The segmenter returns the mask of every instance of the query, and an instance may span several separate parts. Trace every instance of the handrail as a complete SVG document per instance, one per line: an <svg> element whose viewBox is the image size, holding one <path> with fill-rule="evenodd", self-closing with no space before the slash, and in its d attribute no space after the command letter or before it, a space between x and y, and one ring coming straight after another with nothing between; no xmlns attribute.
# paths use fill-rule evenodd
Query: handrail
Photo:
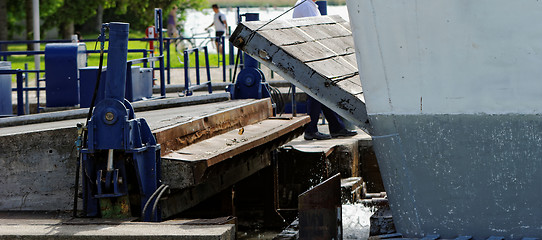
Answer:
<svg viewBox="0 0 542 240"><path fill-rule="evenodd" d="M3 74L16 74L17 78L17 115L25 115L24 111L23 92L23 70L19 69L15 70L0 70L0 75Z"/></svg>
<svg viewBox="0 0 542 240"><path fill-rule="evenodd" d="M212 94L212 87L210 71L210 67L208 54L208 50L207 46L199 47L198 48L188 49L184 51L184 61L185 83L185 95L190 97L193 93L193 90L198 89L205 85L209 86L208 87L208 92ZM207 82L201 83L200 79L199 62L199 52L201 48L204 52L206 64ZM190 86L191 84L189 68L190 63L189 61L189 57L191 53L195 54L196 81L196 86Z"/></svg>

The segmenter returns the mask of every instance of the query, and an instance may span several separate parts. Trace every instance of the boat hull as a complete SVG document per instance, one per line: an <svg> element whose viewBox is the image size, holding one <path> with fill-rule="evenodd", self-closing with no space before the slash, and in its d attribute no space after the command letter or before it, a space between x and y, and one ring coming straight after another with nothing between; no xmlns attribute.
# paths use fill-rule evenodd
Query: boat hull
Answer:
<svg viewBox="0 0 542 240"><path fill-rule="evenodd" d="M468 235L483 239L494 236L516 239L524 237L542 237L542 211L539 206L542 195L542 26L542 2L523 0L514 1L504 0L347 0L361 81L375 149L397 230L406 237L418 237L433 234L446 238Z"/></svg>
<svg viewBox="0 0 542 240"><path fill-rule="evenodd" d="M490 236L503 236L510 240L525 237L542 236L542 210L539 206L542 195L542 118L538 115L480 115L464 114L460 115L381 115L371 116L373 144L393 213L394 220L397 230L405 236L414 237L437 234L444 238L453 238L466 235L472 236L476 239L485 239Z"/></svg>

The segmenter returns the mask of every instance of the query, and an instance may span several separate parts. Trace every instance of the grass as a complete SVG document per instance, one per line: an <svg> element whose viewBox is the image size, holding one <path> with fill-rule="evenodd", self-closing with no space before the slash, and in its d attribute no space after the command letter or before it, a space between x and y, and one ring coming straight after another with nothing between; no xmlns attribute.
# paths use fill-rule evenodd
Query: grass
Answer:
<svg viewBox="0 0 542 240"><path fill-rule="evenodd" d="M19 55L17 56L9 56L6 60L11 62L12 69L25 69L25 63L28 63L28 70L34 70L34 56ZM179 60L179 59L183 60L183 54L177 53L173 43L170 46L170 64L172 68L181 68L185 66ZM148 49L149 45L148 41L129 41L128 49ZM87 66L98 66L99 62L100 54L97 53L87 54ZM26 51L26 44L9 45L8 51ZM218 54L209 54L209 61L211 66L218 66ZM100 44L95 42L85 42L87 50L95 50L95 44L98 51L100 47ZM128 53L128 60L143 58L143 53ZM129 38L144 38L144 34L140 32L131 32ZM205 66L205 61L204 54L200 53L199 59L201 67ZM195 58L194 54L190 54L190 67L195 67ZM45 63L43 54L40 58L40 69L45 69ZM158 45L155 41L155 56L159 54ZM86 39L93 39L98 37L96 36L89 36L82 36ZM104 66L107 65L107 54L104 54ZM41 44L40 49L45 50L45 44ZM213 43L209 43L207 47L212 48ZM35 75L31 74L29 78L33 79ZM164 54L167 59L167 53L164 49ZM106 41L105 48L107 50L108 45ZM15 76L11 79L15 82ZM157 62L154 66L158 66ZM228 54L225 58L228 59ZM165 65L167 60L164 60Z"/></svg>

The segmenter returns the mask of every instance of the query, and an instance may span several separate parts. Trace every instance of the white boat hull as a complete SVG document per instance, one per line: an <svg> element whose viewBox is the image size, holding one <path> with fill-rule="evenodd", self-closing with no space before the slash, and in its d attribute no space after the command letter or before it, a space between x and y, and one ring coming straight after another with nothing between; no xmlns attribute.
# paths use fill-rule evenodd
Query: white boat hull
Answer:
<svg viewBox="0 0 542 240"><path fill-rule="evenodd" d="M539 206L542 193L542 50L542 2L522 0L518 1L490 0L347 0L362 85L377 156L398 231L409 237L419 237L431 234L438 234L445 238L469 235L479 239L496 236L515 239L523 237L542 237L542 210Z"/></svg>

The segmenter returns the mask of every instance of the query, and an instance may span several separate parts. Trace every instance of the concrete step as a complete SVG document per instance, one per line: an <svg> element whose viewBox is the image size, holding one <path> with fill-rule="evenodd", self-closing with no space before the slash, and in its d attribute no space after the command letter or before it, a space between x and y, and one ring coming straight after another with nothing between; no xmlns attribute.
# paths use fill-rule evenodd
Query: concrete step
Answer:
<svg viewBox="0 0 542 240"><path fill-rule="evenodd" d="M83 219L74 219L64 214L55 214L40 212L0 212L0 240L7 239L37 240L50 239L87 239L98 240L102 239L115 240L124 240L145 239L158 240L181 239L220 240L231 240L235 239L235 224L207 225L202 225L201 221L197 224L192 224L193 221L185 220L173 220L160 223L151 223L135 222L127 220Z"/></svg>

